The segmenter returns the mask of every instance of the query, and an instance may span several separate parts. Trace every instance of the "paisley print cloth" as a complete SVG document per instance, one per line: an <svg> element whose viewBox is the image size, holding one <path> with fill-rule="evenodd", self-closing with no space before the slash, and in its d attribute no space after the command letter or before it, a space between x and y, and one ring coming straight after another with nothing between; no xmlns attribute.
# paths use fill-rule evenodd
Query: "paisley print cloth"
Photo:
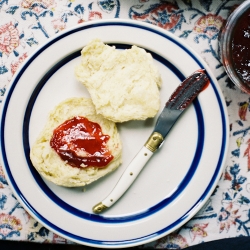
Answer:
<svg viewBox="0 0 250 250"><path fill-rule="evenodd" d="M242 92L234 86L227 76L222 65L219 44L219 34L231 12L244 1L223 0L219 1L215 0L165 0L84 0L0 0L0 107L4 95L14 74L34 49L43 44L48 38L61 31L83 22L91 21L96 19L115 18L124 18L146 22L167 30L179 37L197 51L209 66L217 79L224 95L228 110L230 125L230 141L228 159L223 173L216 189L206 204L195 217L175 232L160 239L142 246L142 248L155 248L180 249L201 243L219 239L246 236L250 236L250 122L250 97ZM0 239L7 240L44 242L67 244L75 244L49 231L32 218L22 207L13 195L0 165Z"/></svg>

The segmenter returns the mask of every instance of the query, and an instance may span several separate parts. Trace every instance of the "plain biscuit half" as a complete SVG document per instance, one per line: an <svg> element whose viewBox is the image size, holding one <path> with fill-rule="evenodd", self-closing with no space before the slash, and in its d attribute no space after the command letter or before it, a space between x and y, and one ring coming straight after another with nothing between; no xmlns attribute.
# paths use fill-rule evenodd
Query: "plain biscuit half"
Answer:
<svg viewBox="0 0 250 250"><path fill-rule="evenodd" d="M102 115L106 118L115 122L123 122L131 120L144 120L150 117L154 117L157 113L160 107L160 95L159 90L162 81L159 71L154 62L152 56L143 49L133 45L131 49L119 50L112 46L106 45L98 39L95 39L82 49L81 54L81 63L76 66L75 73L76 77L88 90L96 109L97 113Z"/></svg>

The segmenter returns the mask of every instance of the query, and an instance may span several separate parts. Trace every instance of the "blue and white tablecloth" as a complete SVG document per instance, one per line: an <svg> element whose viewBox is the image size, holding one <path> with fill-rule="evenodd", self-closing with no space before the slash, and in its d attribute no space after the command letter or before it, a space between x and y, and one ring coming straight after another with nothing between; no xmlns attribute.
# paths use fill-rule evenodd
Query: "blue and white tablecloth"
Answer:
<svg viewBox="0 0 250 250"><path fill-rule="evenodd" d="M156 0L21 0L0 0L0 104L11 80L16 71L33 51L57 33L83 22L90 22L95 19L118 18L123 18L147 22L167 30L183 40L199 53L211 69L218 81L224 96L228 110L230 126L230 139L229 152L224 171L216 189L211 197L199 213L177 231L154 242L149 243L141 247L165 248L178 249L218 239L245 236L249 236L250 232L250 103L250 97L235 87L226 74L222 65L219 44L219 34L229 14L244 1L220 0L170 0L166 1ZM74 244L49 231L32 218L22 207L12 193L0 165L0 239L6 240L42 242L69 244Z"/></svg>

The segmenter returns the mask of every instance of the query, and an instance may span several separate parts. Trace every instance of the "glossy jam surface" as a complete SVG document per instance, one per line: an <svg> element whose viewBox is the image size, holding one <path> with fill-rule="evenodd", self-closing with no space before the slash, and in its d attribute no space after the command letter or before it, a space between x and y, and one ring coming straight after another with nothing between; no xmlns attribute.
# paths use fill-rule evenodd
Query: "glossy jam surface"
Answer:
<svg viewBox="0 0 250 250"><path fill-rule="evenodd" d="M90 166L105 167L113 158L113 157L108 149L106 144L110 138L109 135L104 135L99 124L89 121L87 118L78 116L66 121L55 129L53 132L53 135L50 142L50 146L55 150L62 160L67 161L68 164L74 167L78 167L82 168Z"/></svg>
<svg viewBox="0 0 250 250"><path fill-rule="evenodd" d="M249 85L250 83L250 9L248 9L239 19L233 30L232 37L232 49L231 47L233 65L236 72L242 81Z"/></svg>

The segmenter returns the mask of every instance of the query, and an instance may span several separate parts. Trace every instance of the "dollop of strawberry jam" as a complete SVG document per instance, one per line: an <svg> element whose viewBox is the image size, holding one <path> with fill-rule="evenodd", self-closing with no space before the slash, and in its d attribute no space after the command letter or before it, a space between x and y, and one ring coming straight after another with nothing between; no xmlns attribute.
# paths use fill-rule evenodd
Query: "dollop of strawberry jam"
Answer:
<svg viewBox="0 0 250 250"><path fill-rule="evenodd" d="M50 146L55 150L62 160L67 161L68 164L74 167L79 167L81 168L91 166L101 167L105 167L113 158L113 156L107 147L106 143L107 143L110 137L109 135L104 135L101 128L99 124L89 121L86 117L77 116L73 118L66 121L60 125L53 131L53 135L50 141Z"/></svg>

